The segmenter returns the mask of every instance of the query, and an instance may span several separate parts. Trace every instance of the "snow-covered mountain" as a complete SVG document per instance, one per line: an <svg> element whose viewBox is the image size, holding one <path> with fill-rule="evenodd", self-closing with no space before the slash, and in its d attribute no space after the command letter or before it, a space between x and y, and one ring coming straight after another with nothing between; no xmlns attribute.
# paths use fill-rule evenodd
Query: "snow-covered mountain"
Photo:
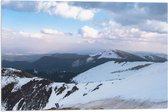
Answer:
<svg viewBox="0 0 168 112"><path fill-rule="evenodd" d="M36 55L26 56L24 59L24 55L22 58L20 57L9 58L8 60L2 60L2 67L5 68L15 68L21 70L26 71L34 75L34 76L46 78L57 82L64 82L69 83L73 77L74 78L77 75L86 71L92 68L110 61L121 62L145 62L143 61L150 62L163 62L167 61L167 55L161 54L152 53L138 52L132 52L117 50L108 50L92 55L83 55L67 53L59 54L60 53L52 54L47 54L47 56L43 55ZM34 59L37 61L30 61L29 59L34 60ZM16 61L11 61L11 59L13 59ZM20 62L16 60L21 59ZM37 71L39 72L33 72L35 71L33 70ZM6 58L3 59L7 59L7 56Z"/></svg>
<svg viewBox="0 0 168 112"><path fill-rule="evenodd" d="M92 57L99 59L105 58L118 60L121 61L144 61L159 62L163 62L167 60L167 55L163 54L152 53L142 52L128 52L120 50L116 50L118 49L114 50L106 50L95 54L89 55Z"/></svg>
<svg viewBox="0 0 168 112"><path fill-rule="evenodd" d="M130 108L166 108L167 106L167 62L162 63L144 62L117 62L111 61L93 68L85 72L80 74L73 79L74 83L59 83L51 81L47 79L42 78L34 77L30 74L19 70L8 68L2 70L2 107L3 110L34 110L57 109L95 109Z"/></svg>

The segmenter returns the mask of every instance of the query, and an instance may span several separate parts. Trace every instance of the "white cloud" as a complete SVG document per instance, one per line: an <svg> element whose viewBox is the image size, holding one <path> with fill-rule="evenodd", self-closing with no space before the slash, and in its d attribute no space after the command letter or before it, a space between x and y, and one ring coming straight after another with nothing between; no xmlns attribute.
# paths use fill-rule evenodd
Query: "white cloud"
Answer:
<svg viewBox="0 0 168 112"><path fill-rule="evenodd" d="M12 39L19 38L31 38L38 39L42 39L46 38L43 34L39 33L24 32L22 31L15 31L7 29L2 29L2 37L5 38L14 38Z"/></svg>
<svg viewBox="0 0 168 112"><path fill-rule="evenodd" d="M2 37L5 38L15 39L16 38L30 38L34 39L47 40L54 37L55 38L59 37L60 39L60 34L63 38L65 35L69 36L71 36L63 32L58 31L55 29L45 29L47 28L43 29L39 32L34 32L36 33L32 32L18 31L16 31L8 29L2 29Z"/></svg>
<svg viewBox="0 0 168 112"><path fill-rule="evenodd" d="M141 27L137 26L124 26L120 24L113 21L110 21L102 24L103 28L103 29L99 34L101 38L112 39L128 40L135 41L135 40L138 41L144 41L161 42L166 41L167 34L159 33L159 29L157 30L158 32L146 31L141 29ZM148 27L152 28L153 27L157 28L162 27L162 31L165 26L166 28L165 24L162 23L162 26L161 24L157 24L160 22L156 23L154 27L153 24L148 24ZM145 23L143 24L141 25L143 26L145 24L147 24Z"/></svg>
<svg viewBox="0 0 168 112"><path fill-rule="evenodd" d="M95 29L88 26L84 26L79 30L79 34L83 37L88 38L98 38L98 31Z"/></svg>
<svg viewBox="0 0 168 112"><path fill-rule="evenodd" d="M4 38L8 38L13 39L22 37L23 38L32 38L41 39L42 37L43 36L39 33L33 33L20 31L16 31L8 29L2 29L2 37Z"/></svg>
<svg viewBox="0 0 168 112"><path fill-rule="evenodd" d="M81 38L77 35L69 36L71 35L57 35L57 33L52 33L58 31L53 29L48 31L50 33L44 33L40 32L38 33L15 31L7 29L2 29L2 46L3 52L20 52L24 53L21 51L27 52L38 53L59 52L82 52L87 51L85 52L98 51L104 49L114 49L142 51L149 51L160 52L165 53L167 48L167 38L166 34L162 34L155 32L149 32L141 31L140 29L136 28L123 26L118 24L114 25L114 24L111 26L115 26L117 25L119 27L111 27L110 25L106 26L102 31L98 33L95 29L86 26L82 28L86 30L83 30L87 35L96 35L98 36L91 36L93 38L89 38L90 36L86 36L86 38ZM93 34L92 34L95 30L97 33ZM117 38L108 38L113 36ZM89 32L93 32L91 34L85 32ZM118 37L118 35L122 36L123 37ZM90 30L87 29L92 29L92 31ZM123 34L126 33L125 35ZM98 37L100 38L95 38Z"/></svg>
<svg viewBox="0 0 168 112"><path fill-rule="evenodd" d="M49 13L51 15L59 15L67 18L71 18L81 20L91 20L94 16L95 10L87 9L83 9L85 8L70 5L66 2L39 2L37 8L37 9L40 13L41 11L44 12Z"/></svg>
<svg viewBox="0 0 168 112"><path fill-rule="evenodd" d="M164 47L166 43L167 45L167 34L165 33L155 32L142 30L139 26L125 26L118 23L114 21L110 21L102 23L101 22L102 28L103 29L98 32L96 29L90 28L92 27L86 26L82 27L79 31L79 33L82 37L86 37L84 39L89 43L94 44L92 43L96 43L99 41L107 43L107 41L112 41L117 40L118 43L119 41L123 43L126 42L128 43L129 42L135 45L134 43L138 43L139 42L142 46L145 42L146 43L145 45L148 45L151 46L155 44L165 44L163 45ZM159 24L154 27L157 27L161 24ZM149 25L148 27L153 27ZM159 45L160 47L161 49L161 45ZM141 48L136 48L139 49ZM130 46L129 44L128 46Z"/></svg>
<svg viewBox="0 0 168 112"><path fill-rule="evenodd" d="M2 2L2 5L6 5L10 4L11 0L2 0L1 4Z"/></svg>
<svg viewBox="0 0 168 112"><path fill-rule="evenodd" d="M18 32L14 32L16 36L17 35L18 35L22 37L28 38L32 38L41 39L46 38L40 33L32 33L20 31Z"/></svg>
<svg viewBox="0 0 168 112"><path fill-rule="evenodd" d="M168 32L168 27L166 26L168 26L167 22L160 21L154 20L146 20L144 24L142 22L139 26L139 28L143 29L142 30L155 32L166 33Z"/></svg>
<svg viewBox="0 0 168 112"><path fill-rule="evenodd" d="M2 44L3 52L20 52L25 53L23 52L41 53L46 53L56 51L62 52L65 50L69 49L73 49L77 48L76 44L74 44L78 41L80 41L80 38L69 38L73 36L67 35L62 35L56 33L56 30L45 30L46 33L39 32L35 33L31 32L15 31L8 29L2 29Z"/></svg>
<svg viewBox="0 0 168 112"><path fill-rule="evenodd" d="M53 35L63 35L64 33L54 29L44 29L40 31L42 32L41 33Z"/></svg>

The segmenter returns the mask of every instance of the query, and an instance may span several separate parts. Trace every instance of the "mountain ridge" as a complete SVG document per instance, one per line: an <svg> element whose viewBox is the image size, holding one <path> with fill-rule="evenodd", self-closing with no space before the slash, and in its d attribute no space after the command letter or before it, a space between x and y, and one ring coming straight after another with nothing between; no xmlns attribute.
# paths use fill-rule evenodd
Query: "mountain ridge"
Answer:
<svg viewBox="0 0 168 112"><path fill-rule="evenodd" d="M137 53L130 53L125 51L117 50L108 50L92 55L81 55L72 53L68 53L60 54L58 53L50 55L43 56L37 60L33 62L25 61L12 61L2 60L2 67L7 68L11 67L14 68L26 71L36 76L44 78L47 78L54 81L66 82L70 82L71 79L77 75L90 69L97 66L110 61L113 61L121 63L122 62L134 62L138 61L157 62L163 62L167 61L167 59L161 56L159 57L157 54L156 56L153 54L147 54L141 55Z"/></svg>

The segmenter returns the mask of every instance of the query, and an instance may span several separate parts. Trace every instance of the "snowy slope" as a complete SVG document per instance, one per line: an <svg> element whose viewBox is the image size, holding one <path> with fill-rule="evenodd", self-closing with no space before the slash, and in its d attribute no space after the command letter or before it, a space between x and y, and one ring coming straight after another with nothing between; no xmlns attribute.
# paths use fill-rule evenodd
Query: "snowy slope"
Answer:
<svg viewBox="0 0 168 112"><path fill-rule="evenodd" d="M117 53L116 55L115 50L106 50L108 51L104 51L97 54L91 55L94 56L99 56L98 59L105 58L112 58L117 59L115 58L119 59L117 58L121 59L123 57L120 57Z"/></svg>
<svg viewBox="0 0 168 112"><path fill-rule="evenodd" d="M97 57L99 58L97 59L106 58L119 59L120 59L124 58L122 57L118 54L119 50L106 50L104 51L90 55L92 57L98 56Z"/></svg>
<svg viewBox="0 0 168 112"><path fill-rule="evenodd" d="M10 80L8 80L6 76L11 77L15 77L10 81L12 82L22 81L27 80L23 83L15 83L15 86L11 89L11 93L8 93L9 96L3 96L7 99L2 100L2 105L5 110L30 110L57 109L56 106L57 102L59 105L59 109L70 108L74 107L81 108L77 105L85 104L89 104L89 102L94 102L113 99L118 99L121 101L130 101L139 102L139 106L143 102L147 102L152 105L153 103L158 104L152 106L159 107L166 107L167 99L167 62L162 63L140 62L115 63L113 61L100 65L85 72L74 78L77 83L69 83L71 84L53 82L42 78L32 77L21 77L10 70L6 70L14 75L7 75L5 71L2 76L3 81L2 86L2 96L4 95L4 91L10 91L5 89L9 85ZM114 108L113 105L109 105L108 108ZM28 103L26 100L27 97L33 100L28 100ZM14 88L19 86L19 90ZM163 106L159 104L165 102ZM120 103L117 108L121 108ZM22 91L21 93L24 93L24 96L19 92ZM14 98L11 102L10 98ZM9 83L5 84L6 80ZM151 106L145 105L149 108ZM124 105L124 103L121 104Z"/></svg>
<svg viewBox="0 0 168 112"><path fill-rule="evenodd" d="M3 73L3 77L1 79L1 88L2 88L9 84L13 82L17 84L14 84L19 86L20 87L15 86L13 90L18 89L23 85L27 83L31 80L35 78L31 78L23 77L25 78L17 77L14 73L14 72L19 73L21 73L21 70L17 70L12 68L8 68L8 70L7 70Z"/></svg>
<svg viewBox="0 0 168 112"><path fill-rule="evenodd" d="M66 106L67 105L71 105L81 103L87 103L91 101L94 101L104 99L108 99L117 97L121 97L123 99L128 99L126 100L133 99L134 99L138 101L151 101L156 102L167 101L167 83L166 85L167 79L167 63L156 63L142 69L141 72L136 73L126 78L121 80L105 81L89 83L80 83L76 86L81 89L78 90L80 91L77 91L69 97L59 102L61 104ZM98 87L99 88L95 90L96 87ZM84 94L88 94L84 96L83 97Z"/></svg>
<svg viewBox="0 0 168 112"><path fill-rule="evenodd" d="M141 72L142 72L142 71L145 67L145 66L149 66L154 63L150 62L123 62L119 63L112 61L108 62L107 62L91 69L85 72L80 74L74 78L73 77L73 81L80 83L87 82L95 82L100 81L117 80L127 78L128 76L137 74ZM142 67L140 70L130 70L133 69L135 67ZM144 68L143 67L144 66Z"/></svg>
<svg viewBox="0 0 168 112"><path fill-rule="evenodd" d="M106 81L90 83L88 83L90 84L86 87L90 89L93 87L96 87L96 85L102 84L97 91L94 92L89 94L88 96L82 99L81 98L82 102L87 102L93 100L112 98L119 96L125 99L134 99L138 100L138 99L143 101L147 100L154 101L167 101L167 62L163 63L156 63L146 67L136 72L132 75L122 80ZM65 103L69 101L81 103L76 99L80 98L81 97L80 93L77 92L73 94L75 95L73 96L79 96L77 97L78 98L74 97L75 98L71 99L70 98L63 102L65 102ZM83 84L79 84L79 86L83 86ZM103 74L101 75L105 76L105 74ZM91 74L90 77L93 77ZM102 73L98 74L100 75ZM80 80L77 81L80 82ZM82 90L85 91L87 90Z"/></svg>

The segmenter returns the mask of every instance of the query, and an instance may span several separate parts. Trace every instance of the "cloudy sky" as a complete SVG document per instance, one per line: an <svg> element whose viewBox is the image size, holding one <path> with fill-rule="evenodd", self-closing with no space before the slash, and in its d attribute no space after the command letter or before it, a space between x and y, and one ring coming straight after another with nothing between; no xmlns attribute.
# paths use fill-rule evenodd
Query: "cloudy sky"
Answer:
<svg viewBox="0 0 168 112"><path fill-rule="evenodd" d="M166 53L167 49L167 3L137 3L97 2L60 2L28 1L30 2L22 1L2 1L2 53L49 53L58 52L62 53L65 52L88 53L96 52L101 50L110 49L117 49L131 51L142 51L153 52Z"/></svg>

